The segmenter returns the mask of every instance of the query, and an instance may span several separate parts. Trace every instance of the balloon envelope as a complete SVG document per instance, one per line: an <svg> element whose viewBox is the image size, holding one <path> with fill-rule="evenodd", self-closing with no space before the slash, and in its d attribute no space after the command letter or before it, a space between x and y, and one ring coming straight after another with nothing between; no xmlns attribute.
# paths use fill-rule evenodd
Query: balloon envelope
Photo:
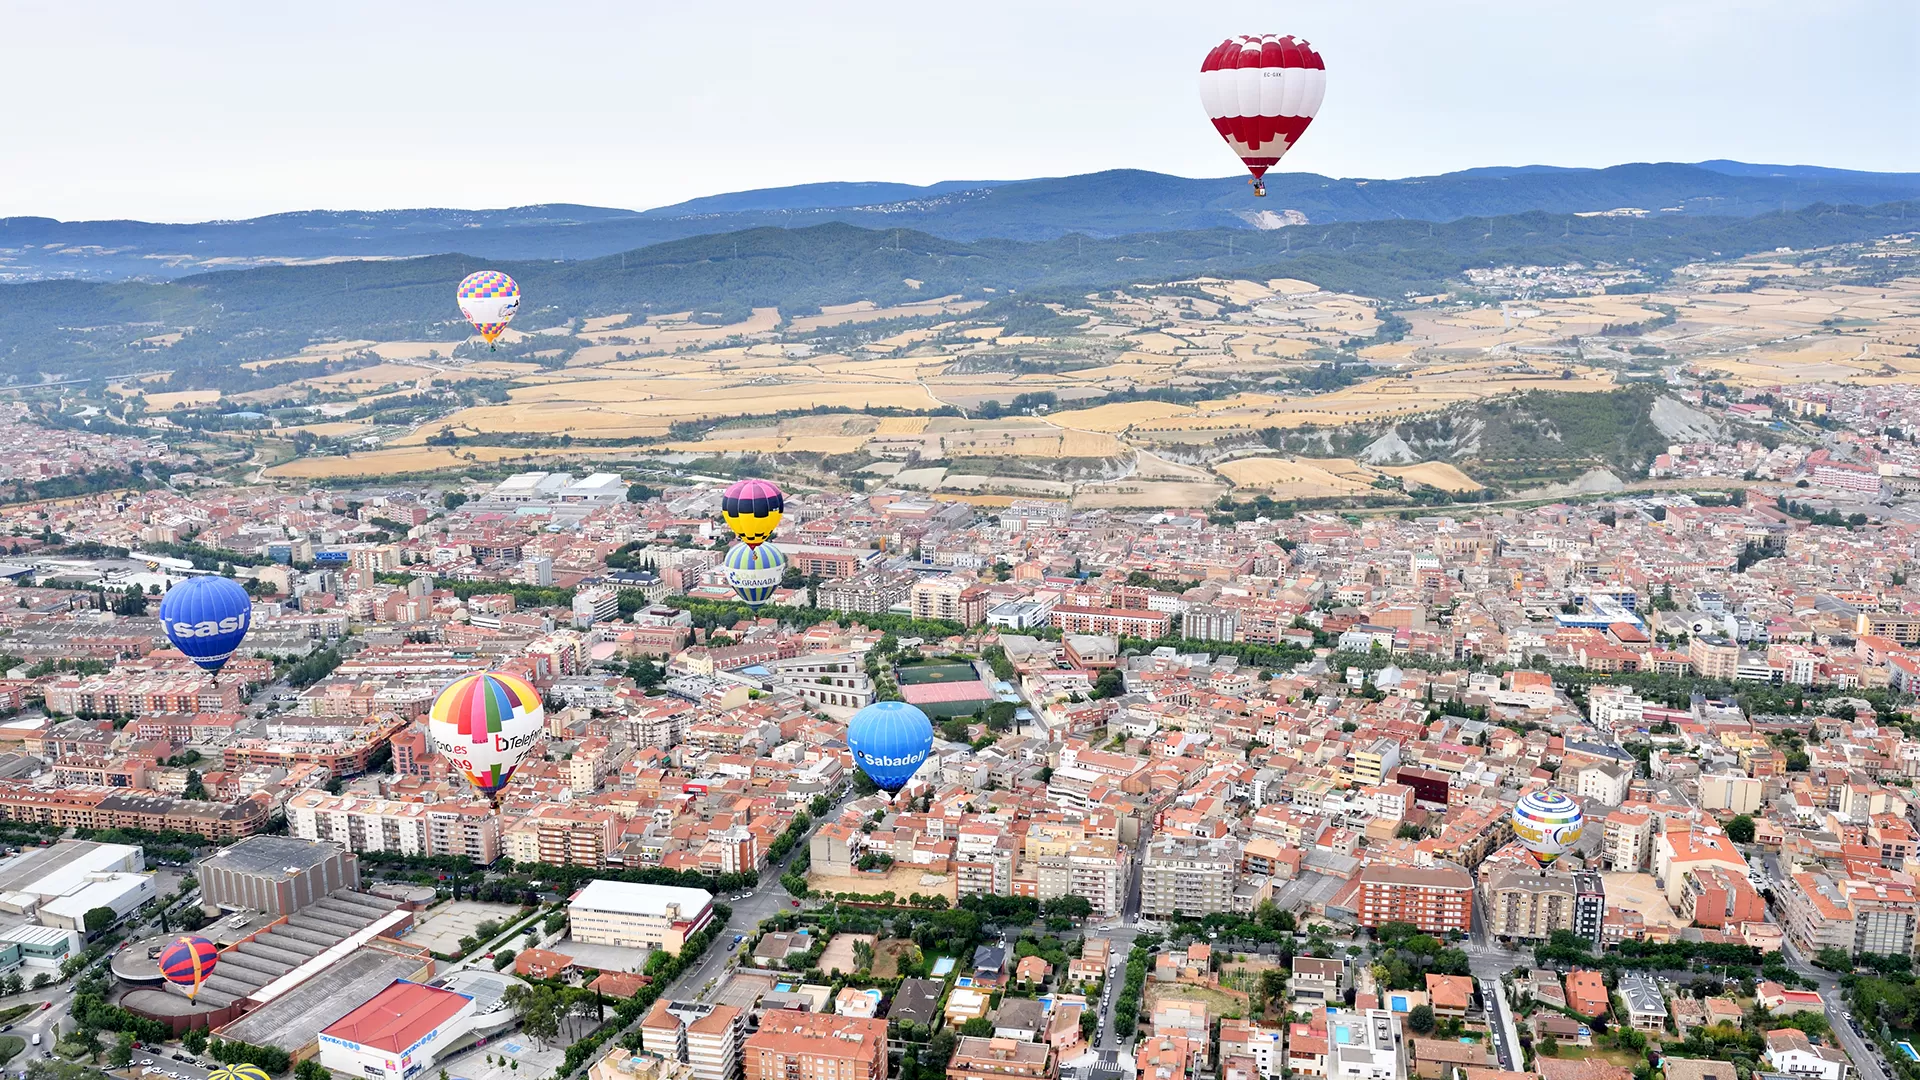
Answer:
<svg viewBox="0 0 1920 1080"><path fill-rule="evenodd" d="M785 555L770 542L751 544L742 542L736 544L729 550L724 564L727 580L742 601L752 607L758 607L768 601L783 579L786 565Z"/></svg>
<svg viewBox="0 0 1920 1080"><path fill-rule="evenodd" d="M436 748L478 791L495 798L537 741L545 717L540 695L533 686L517 676L496 672L482 672L456 680L442 691L431 708L428 728Z"/></svg>
<svg viewBox="0 0 1920 1080"><path fill-rule="evenodd" d="M188 578L171 587L162 599L159 614L166 635L175 647L204 669L215 672L225 665L247 633L250 625L251 601L244 588L228 578L208 575Z"/></svg>
<svg viewBox="0 0 1920 1080"><path fill-rule="evenodd" d="M1201 101L1217 131L1258 181L1297 141L1316 116L1325 93L1325 69L1323 59L1307 42L1273 35L1231 37L1206 54L1200 73Z"/></svg>
<svg viewBox="0 0 1920 1080"><path fill-rule="evenodd" d="M1584 821L1579 803L1556 789L1530 793L1519 800L1510 814L1515 834L1522 845L1542 867L1546 867L1575 845L1582 834Z"/></svg>
<svg viewBox="0 0 1920 1080"><path fill-rule="evenodd" d="M857 766L883 790L895 793L907 783L925 760L932 746L933 730L929 717L917 707L902 701L879 701L860 709L849 722L847 740Z"/></svg>
<svg viewBox="0 0 1920 1080"><path fill-rule="evenodd" d="M520 296L516 281L500 271L484 270L469 275L461 281L457 289L457 302L463 315L489 344L494 343L507 327L519 306Z"/></svg>
<svg viewBox="0 0 1920 1080"><path fill-rule="evenodd" d="M748 479L735 482L724 491L722 501L722 515L727 524L741 542L751 545L760 544L770 539L781 522L784 500L782 491L768 480Z"/></svg>
<svg viewBox="0 0 1920 1080"><path fill-rule="evenodd" d="M242 1063L216 1069L208 1074L207 1080L271 1080L269 1074L263 1069L255 1065Z"/></svg>
<svg viewBox="0 0 1920 1080"><path fill-rule="evenodd" d="M183 935L163 948L158 960L162 975L169 982L184 988L190 1000L217 966L218 949L209 939L195 935Z"/></svg>

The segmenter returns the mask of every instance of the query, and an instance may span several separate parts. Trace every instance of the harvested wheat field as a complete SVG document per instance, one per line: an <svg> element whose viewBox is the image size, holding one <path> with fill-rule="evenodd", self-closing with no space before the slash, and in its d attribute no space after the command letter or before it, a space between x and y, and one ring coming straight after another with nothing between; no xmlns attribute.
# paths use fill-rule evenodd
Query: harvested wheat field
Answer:
<svg viewBox="0 0 1920 1080"><path fill-rule="evenodd" d="M1114 433L1123 432L1137 424L1192 414L1194 410L1188 406L1152 401L1141 401L1101 405L1086 409L1056 413L1050 416L1051 421L1059 426L1091 431Z"/></svg>
<svg viewBox="0 0 1920 1080"><path fill-rule="evenodd" d="M1226 485L1218 483L1185 482L1176 480L1128 480L1116 482L1083 485L1072 497L1072 506L1077 509L1114 508L1156 508L1209 506L1229 491Z"/></svg>
<svg viewBox="0 0 1920 1080"><path fill-rule="evenodd" d="M841 436L798 435L786 436L735 438L719 438L668 443L667 450L701 453L801 453L844 454L856 452L866 446L868 436Z"/></svg>
<svg viewBox="0 0 1920 1080"><path fill-rule="evenodd" d="M530 464L542 458L567 457L591 457L590 453L558 448L534 448L474 446L453 448L398 448L372 451L343 456L301 458L266 470L264 475L275 478L308 479L448 470L507 460L527 460Z"/></svg>
<svg viewBox="0 0 1920 1080"><path fill-rule="evenodd" d="M1409 466L1377 466L1378 472L1406 481L1454 493L1472 492L1482 490L1483 486L1466 475L1450 463L1440 462L1427 462Z"/></svg>
<svg viewBox="0 0 1920 1080"><path fill-rule="evenodd" d="M1325 498L1363 493L1371 489L1362 466L1347 459L1300 459L1292 460L1275 457L1248 457L1217 464L1215 470L1239 487L1259 488L1283 498Z"/></svg>
<svg viewBox="0 0 1920 1080"><path fill-rule="evenodd" d="M169 411L174 409L199 407L218 403L223 398L220 390L194 390L157 393L146 395L147 408L152 411Z"/></svg>

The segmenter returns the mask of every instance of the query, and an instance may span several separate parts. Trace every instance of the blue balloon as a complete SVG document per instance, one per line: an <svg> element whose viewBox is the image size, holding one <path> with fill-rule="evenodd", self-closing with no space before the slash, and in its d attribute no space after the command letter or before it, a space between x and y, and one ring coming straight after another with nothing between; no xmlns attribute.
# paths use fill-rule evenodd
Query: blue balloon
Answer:
<svg viewBox="0 0 1920 1080"><path fill-rule="evenodd" d="M919 708L901 701L879 701L860 709L849 722L847 741L856 763L880 788L890 793L898 792L925 761L932 747L933 729L929 717Z"/></svg>
<svg viewBox="0 0 1920 1080"><path fill-rule="evenodd" d="M243 587L228 578L208 575L188 578L170 588L161 601L159 615L165 633L174 646L200 667L216 673L226 664L250 628L251 600Z"/></svg>

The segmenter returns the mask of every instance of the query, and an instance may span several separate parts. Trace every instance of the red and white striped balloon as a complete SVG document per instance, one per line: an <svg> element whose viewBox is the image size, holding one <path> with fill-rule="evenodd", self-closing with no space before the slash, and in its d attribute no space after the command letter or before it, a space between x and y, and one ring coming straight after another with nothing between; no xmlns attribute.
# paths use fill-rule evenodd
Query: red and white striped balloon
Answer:
<svg viewBox="0 0 1920 1080"><path fill-rule="evenodd" d="M1316 115L1325 93L1325 71L1322 57L1306 42L1287 36L1262 35L1233 37L1208 52L1201 69L1200 88L1203 105L1217 130L1253 175L1256 195L1265 195L1263 176L1294 145Z"/></svg>

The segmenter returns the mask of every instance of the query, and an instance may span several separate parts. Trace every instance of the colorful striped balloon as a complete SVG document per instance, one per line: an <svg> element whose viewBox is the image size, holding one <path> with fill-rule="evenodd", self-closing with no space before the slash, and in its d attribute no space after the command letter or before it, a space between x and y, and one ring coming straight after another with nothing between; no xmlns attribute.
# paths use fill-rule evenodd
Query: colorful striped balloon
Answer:
<svg viewBox="0 0 1920 1080"><path fill-rule="evenodd" d="M1512 811L1511 818L1515 834L1523 846L1543 868L1549 866L1561 855L1572 848L1582 835L1584 820L1583 813L1578 803L1562 792L1550 789L1527 794L1521 798Z"/></svg>
<svg viewBox="0 0 1920 1080"><path fill-rule="evenodd" d="M751 544L743 542L735 544L729 551L724 564L727 580L741 600L751 607L758 607L769 600L783 579L787 560L782 552L770 542Z"/></svg>
<svg viewBox="0 0 1920 1080"><path fill-rule="evenodd" d="M194 998L200 987L212 973L217 965L219 950L209 939L195 935L182 935L162 949L158 961L161 973L167 981L184 989L190 1000Z"/></svg>
<svg viewBox="0 0 1920 1080"><path fill-rule="evenodd" d="M209 1073L207 1080L271 1080L269 1074L259 1066L243 1063L218 1068Z"/></svg>
<svg viewBox="0 0 1920 1080"><path fill-rule="evenodd" d="M780 523L784 505L784 496L780 489L769 481L758 479L747 479L736 482L725 489L722 499L722 515L727 524L741 542L751 545L763 543L770 539Z"/></svg>
<svg viewBox="0 0 1920 1080"><path fill-rule="evenodd" d="M533 686L518 676L497 672L483 672L460 678L444 689L434 702L429 715L429 734L439 752L480 792L495 800L538 739L545 718L541 697Z"/></svg>
<svg viewBox="0 0 1920 1080"><path fill-rule="evenodd" d="M456 294L457 302L462 313L489 344L493 344L504 331L516 312L521 298L517 284L510 276L498 271L484 270L469 275L460 282Z"/></svg>

